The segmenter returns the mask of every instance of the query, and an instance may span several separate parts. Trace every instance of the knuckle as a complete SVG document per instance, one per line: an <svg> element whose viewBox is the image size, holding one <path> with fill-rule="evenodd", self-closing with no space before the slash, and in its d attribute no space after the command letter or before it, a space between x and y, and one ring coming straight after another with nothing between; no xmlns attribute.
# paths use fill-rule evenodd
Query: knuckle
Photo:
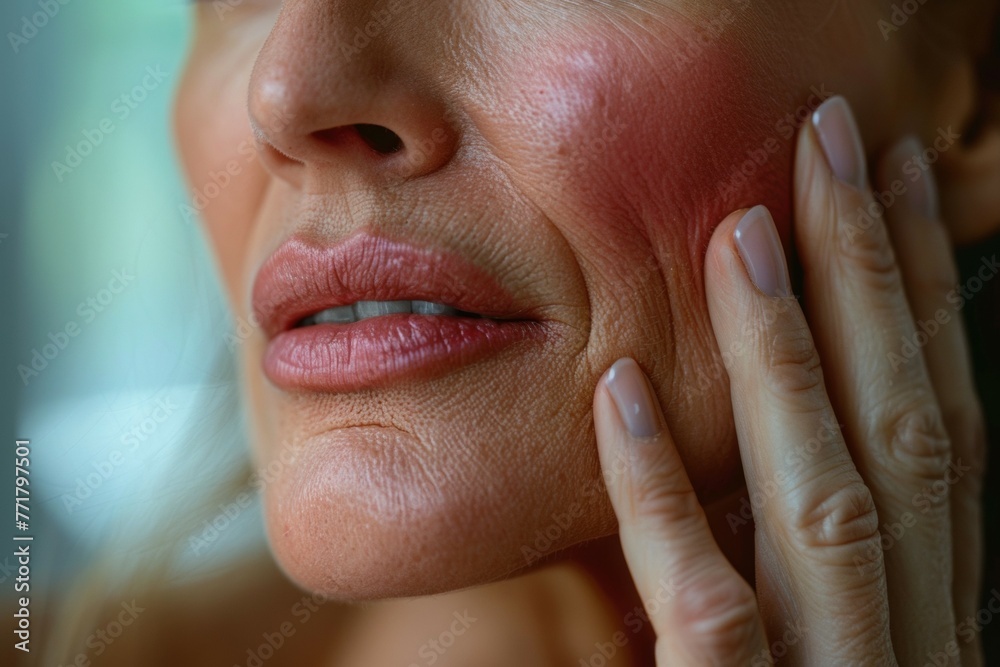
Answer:
<svg viewBox="0 0 1000 667"><path fill-rule="evenodd" d="M669 620L675 631L675 636L685 637L687 651L694 657L707 658L711 656L726 657L744 654L758 630L759 614L756 597L750 587L735 574L726 572L709 577L701 577L701 585L685 586L679 592ZM714 664L714 660L701 664Z"/></svg>
<svg viewBox="0 0 1000 667"><path fill-rule="evenodd" d="M902 288L902 279L897 263L896 256L883 220L879 217L861 233L849 234L839 234L837 248L841 259L849 270L857 271L872 288L883 290L894 290Z"/></svg>
<svg viewBox="0 0 1000 667"><path fill-rule="evenodd" d="M802 320L791 327L777 331L769 341L765 362L767 384L771 391L781 397L815 391L824 386L820 358L807 324Z"/></svg>
<svg viewBox="0 0 1000 667"><path fill-rule="evenodd" d="M885 421L880 439L885 442L889 467L897 478L901 475L908 476L922 483L931 483L943 479L950 463L952 447L939 407L928 401L923 401L891 416Z"/></svg>
<svg viewBox="0 0 1000 667"><path fill-rule="evenodd" d="M652 519L659 523L668 523L672 524L690 521L701 516L701 506L696 494L691 488L679 488L674 484L661 480L659 475L646 475L637 481L633 489L633 499L635 515L639 518Z"/></svg>
<svg viewBox="0 0 1000 667"><path fill-rule="evenodd" d="M679 523L702 517L702 509L696 493L686 480L683 470L669 464L664 455L657 454L638 461L633 466L633 476L630 495L634 516L641 519L653 519L657 522L666 523Z"/></svg>
<svg viewBox="0 0 1000 667"><path fill-rule="evenodd" d="M795 540L804 547L811 549L853 548L867 551L880 541L878 517L872 494L855 471L846 482L832 485L804 503L797 511L793 511L790 526Z"/></svg>

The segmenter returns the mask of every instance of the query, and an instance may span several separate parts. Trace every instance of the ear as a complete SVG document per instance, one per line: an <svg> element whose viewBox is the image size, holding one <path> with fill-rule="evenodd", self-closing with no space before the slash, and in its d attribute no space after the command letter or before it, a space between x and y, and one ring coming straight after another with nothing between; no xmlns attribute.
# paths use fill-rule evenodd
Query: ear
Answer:
<svg viewBox="0 0 1000 667"><path fill-rule="evenodd" d="M939 182L943 219L949 227L956 244L967 244L979 241L1000 231L1000 25L995 2L993 7L977 15L979 26L971 27L967 35L979 34L969 41L972 45L981 44L984 48L965 56L967 60L956 78L965 80L945 85L940 94L958 93L953 86L965 89L963 95L968 101L958 139L955 145L943 152L935 169Z"/></svg>

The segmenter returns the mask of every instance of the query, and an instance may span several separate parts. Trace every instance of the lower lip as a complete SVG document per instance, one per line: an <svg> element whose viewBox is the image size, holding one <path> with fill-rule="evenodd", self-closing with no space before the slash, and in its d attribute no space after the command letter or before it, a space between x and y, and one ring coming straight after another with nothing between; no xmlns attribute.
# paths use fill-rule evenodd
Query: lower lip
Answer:
<svg viewBox="0 0 1000 667"><path fill-rule="evenodd" d="M390 385L398 382L429 379L497 354L516 343L540 340L543 336L542 324L535 321L511 321L443 316L401 314L375 317L348 324L322 324L297 328L283 332L270 341L264 355L264 370L269 379L281 389L330 392L345 392Z"/></svg>

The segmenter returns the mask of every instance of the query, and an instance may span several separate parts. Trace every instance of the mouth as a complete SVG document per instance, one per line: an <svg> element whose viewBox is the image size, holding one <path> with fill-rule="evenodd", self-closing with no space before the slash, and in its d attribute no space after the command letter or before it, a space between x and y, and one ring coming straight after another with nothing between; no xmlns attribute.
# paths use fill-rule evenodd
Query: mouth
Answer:
<svg viewBox="0 0 1000 667"><path fill-rule="evenodd" d="M263 362L264 373L278 388L301 391L345 392L429 379L498 354L514 345L542 342L546 333L539 306L518 302L495 278L467 260L441 251L422 248L364 231L330 247L312 239L292 236L262 266L253 284L252 309L267 339Z"/></svg>
<svg viewBox="0 0 1000 667"><path fill-rule="evenodd" d="M474 318L484 318L480 314L463 311L445 304L419 300L396 300L392 301L359 301L351 304L329 308L304 318L295 324L295 328L320 324L348 324L380 316L402 314L411 314Z"/></svg>

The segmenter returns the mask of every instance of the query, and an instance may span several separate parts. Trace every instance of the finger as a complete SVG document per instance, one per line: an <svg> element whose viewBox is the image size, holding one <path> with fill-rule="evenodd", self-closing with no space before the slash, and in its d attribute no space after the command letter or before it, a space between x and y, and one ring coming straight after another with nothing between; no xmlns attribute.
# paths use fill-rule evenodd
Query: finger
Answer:
<svg viewBox="0 0 1000 667"><path fill-rule="evenodd" d="M919 497L924 504L950 492L951 543L954 568L952 595L956 619L960 627L974 628L982 576L982 519L980 499L986 452L985 422L975 388L965 330L961 312L971 295L960 286L949 234L940 220L933 172L920 158L924 149L916 138L908 138L888 152L880 167L879 191L901 192L898 201L887 209L886 220L917 326L914 338L899 344L900 363L910 363L908 358L921 349L952 446L952 460L942 482L925 487ZM959 631L957 635L962 665L982 665L979 633Z"/></svg>
<svg viewBox="0 0 1000 667"><path fill-rule="evenodd" d="M829 378L828 387L856 466L872 493L880 517L894 650L901 664L923 664L929 654L939 654L954 637L955 624L951 608L951 536L947 492L930 504L914 501L923 490L942 481L949 466L950 441L920 352L904 359L900 341L914 339L915 326L893 250L881 213L884 207L874 199L865 174L865 156L850 108L843 98L835 97L822 104L800 135L796 153L794 196L795 228L810 322ZM843 164L855 165L849 174Z"/></svg>
<svg viewBox="0 0 1000 667"><path fill-rule="evenodd" d="M634 360L626 358L615 363L598 384L594 400L595 426L600 457L608 492L619 521L622 549L657 636L657 665L747 664L769 654L753 591L726 560L712 536L707 520L665 424L649 383Z"/></svg>
<svg viewBox="0 0 1000 667"><path fill-rule="evenodd" d="M767 208L759 207L726 218L713 235L706 262L706 287L711 318L729 376L740 448L757 525L758 563L757 593L768 637L790 633L796 640L784 647L790 664L878 664L893 660L876 512L871 495L851 460L825 389L823 373L807 322L796 300L791 296L782 246ZM859 559L876 564L869 568L856 568Z"/></svg>

